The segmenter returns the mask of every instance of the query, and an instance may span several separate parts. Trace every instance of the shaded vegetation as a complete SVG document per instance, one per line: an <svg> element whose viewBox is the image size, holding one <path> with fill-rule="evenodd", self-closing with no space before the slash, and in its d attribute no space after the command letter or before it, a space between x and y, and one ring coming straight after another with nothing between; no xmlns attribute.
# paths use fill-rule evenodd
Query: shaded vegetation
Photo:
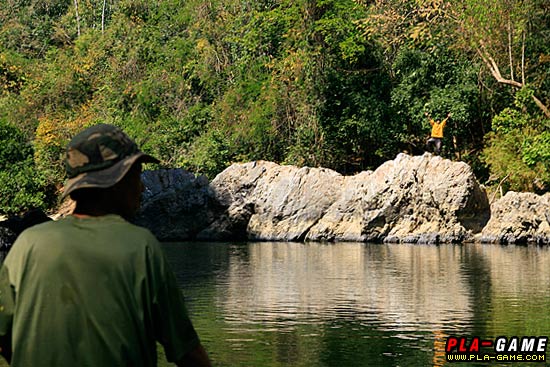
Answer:
<svg viewBox="0 0 550 367"><path fill-rule="evenodd" d="M442 1L414 0L369 1L336 0L188 1L105 0L48 1L8 0L0 4L0 141L19 153L0 148L0 212L9 213L35 207L52 208L63 182L62 152L69 138L83 128L100 121L121 126L148 152L159 157L165 166L176 166L213 177L233 162L263 159L288 164L328 167L346 174L374 168L402 151L421 155L430 129L423 112L438 118L454 113L446 129L443 156L471 164L482 182L501 183L505 189L547 191L550 186L550 143L548 106L550 102L550 6L543 0Z"/></svg>

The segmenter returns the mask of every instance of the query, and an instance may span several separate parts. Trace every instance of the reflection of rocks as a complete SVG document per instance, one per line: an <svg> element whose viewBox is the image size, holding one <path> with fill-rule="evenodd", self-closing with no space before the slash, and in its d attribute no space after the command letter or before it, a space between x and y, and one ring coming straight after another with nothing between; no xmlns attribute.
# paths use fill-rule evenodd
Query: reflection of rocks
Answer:
<svg viewBox="0 0 550 367"><path fill-rule="evenodd" d="M531 193L524 193L508 192L506 195L491 205L491 218L483 230L480 238L482 242L493 243L527 243L550 244L550 193L541 196Z"/></svg>
<svg viewBox="0 0 550 367"><path fill-rule="evenodd" d="M235 319L266 326L285 320L307 324L313 319L318 320L351 319L383 329L437 330L470 319L472 315L472 302L468 285L463 275L463 247L413 246L387 244L366 246L355 243L340 243L336 246L311 243L303 245L294 243L252 243L248 245L249 255L244 259L232 254L228 272L227 291L221 292L227 297L220 300Z"/></svg>
<svg viewBox="0 0 550 367"><path fill-rule="evenodd" d="M395 160L387 162L373 172L363 172L355 176L345 177L331 170L319 168L299 168L292 166L281 166L268 162L254 162L233 165L217 176L212 183L216 196L228 214L216 221L201 234L206 239L216 233L216 228L245 227L249 239L273 240L304 240L374 241L434 243L464 241L472 238L472 231L479 231L487 218L488 206L486 194L477 182L469 166L463 163L457 163L427 154L415 158L401 153ZM245 207L247 215L231 216L231 212L242 212Z"/></svg>

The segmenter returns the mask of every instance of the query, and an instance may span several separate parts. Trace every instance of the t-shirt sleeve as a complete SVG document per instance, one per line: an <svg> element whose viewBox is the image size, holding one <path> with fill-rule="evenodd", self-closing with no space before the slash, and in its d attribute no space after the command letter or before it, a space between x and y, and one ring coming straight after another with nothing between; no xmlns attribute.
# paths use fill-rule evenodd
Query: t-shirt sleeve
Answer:
<svg viewBox="0 0 550 367"><path fill-rule="evenodd" d="M22 248L27 248L28 243L27 238L28 231L25 231L19 235L5 259L0 269L0 336L11 336L13 321L15 305L16 289L18 285L20 275L23 270L24 262L25 264Z"/></svg>
<svg viewBox="0 0 550 367"><path fill-rule="evenodd" d="M3 351L12 347L8 344L11 340L11 335L13 320L13 316L15 301L15 292L10 282L8 269L4 264L0 269L0 346Z"/></svg>
<svg viewBox="0 0 550 367"><path fill-rule="evenodd" d="M16 287L15 285L18 280L15 277L20 269L22 263L19 249L23 244L24 233L18 237L18 238L0 268L0 342L1 354L8 360L11 355L11 340L13 328L13 323L15 308Z"/></svg>
<svg viewBox="0 0 550 367"><path fill-rule="evenodd" d="M162 344L165 350L167 360L171 362L175 362L181 359L184 355L192 350L201 343L189 317L181 290L177 284L175 276L168 264L165 256L157 242L152 248L150 268L152 277L152 303L153 319L156 340Z"/></svg>

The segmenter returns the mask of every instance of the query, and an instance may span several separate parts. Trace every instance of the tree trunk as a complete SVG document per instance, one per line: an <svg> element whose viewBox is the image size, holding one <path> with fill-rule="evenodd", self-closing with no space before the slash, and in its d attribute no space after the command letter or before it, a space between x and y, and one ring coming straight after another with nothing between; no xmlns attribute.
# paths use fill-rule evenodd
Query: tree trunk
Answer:
<svg viewBox="0 0 550 367"><path fill-rule="evenodd" d="M512 36L513 38L512 30L511 21L512 20L508 19L508 48L509 58L510 76L511 80L515 80L514 75L513 57L512 50Z"/></svg>
<svg viewBox="0 0 550 367"><path fill-rule="evenodd" d="M102 14L101 27L102 35L104 32L105 17L106 1L106 0L103 1Z"/></svg>
<svg viewBox="0 0 550 367"><path fill-rule="evenodd" d="M522 58L521 65L522 79L522 83L525 84L525 31L522 31Z"/></svg>
<svg viewBox="0 0 550 367"><path fill-rule="evenodd" d="M77 35L79 36L81 35L80 28L80 21L78 7L78 0L74 0L75 10L77 26Z"/></svg>

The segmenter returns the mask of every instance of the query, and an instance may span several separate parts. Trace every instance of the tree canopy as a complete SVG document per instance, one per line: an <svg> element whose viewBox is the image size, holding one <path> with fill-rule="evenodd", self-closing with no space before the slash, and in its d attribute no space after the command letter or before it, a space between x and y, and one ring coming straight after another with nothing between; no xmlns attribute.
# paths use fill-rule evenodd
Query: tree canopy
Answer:
<svg viewBox="0 0 550 367"><path fill-rule="evenodd" d="M261 159L287 164L323 166L348 174L375 167L403 151L421 155L430 130L424 112L440 119L453 112L445 132L443 156L472 164L481 181L514 190L547 191L550 186L550 138L548 134L550 95L550 5L544 0L492 0L488 1L400 0L381 1L347 0L176 1L118 0L8 0L0 3L0 140L6 148L0 148L0 212L10 213L35 207L52 208L63 183L62 151L72 134L100 121L120 126L150 153L158 156L166 167L180 167L212 177L234 162ZM16 199L17 187L26 187Z"/></svg>

